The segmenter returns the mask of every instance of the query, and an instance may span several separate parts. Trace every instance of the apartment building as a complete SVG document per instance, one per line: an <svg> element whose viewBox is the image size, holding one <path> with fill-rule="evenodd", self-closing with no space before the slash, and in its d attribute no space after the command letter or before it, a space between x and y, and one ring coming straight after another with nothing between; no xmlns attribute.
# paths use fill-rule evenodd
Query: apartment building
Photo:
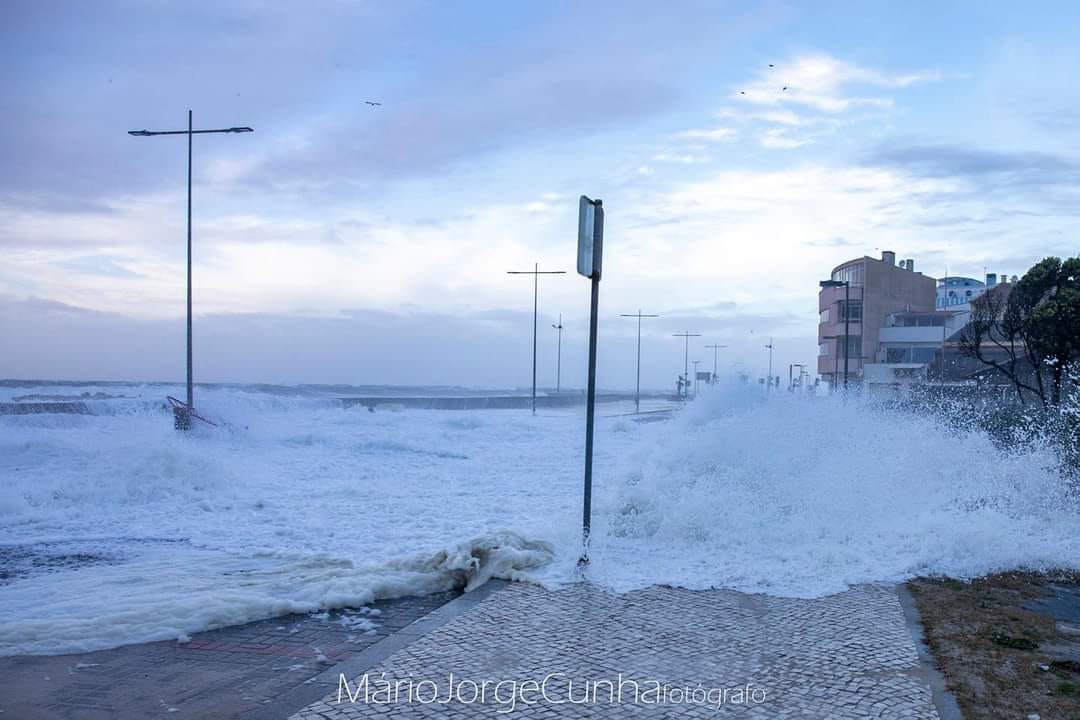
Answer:
<svg viewBox="0 0 1080 720"><path fill-rule="evenodd" d="M863 377L866 366L876 362L879 350L881 329L887 325L889 317L898 313L934 313L937 295L937 281L914 270L914 260L906 259L897 264L895 252L883 251L880 259L867 256L850 260L835 267L830 274L830 281L848 283L847 287L822 287L819 293L819 353L817 367L818 374L829 384L843 383L846 364L849 381L858 382ZM847 322L847 355L845 364L845 318Z"/></svg>

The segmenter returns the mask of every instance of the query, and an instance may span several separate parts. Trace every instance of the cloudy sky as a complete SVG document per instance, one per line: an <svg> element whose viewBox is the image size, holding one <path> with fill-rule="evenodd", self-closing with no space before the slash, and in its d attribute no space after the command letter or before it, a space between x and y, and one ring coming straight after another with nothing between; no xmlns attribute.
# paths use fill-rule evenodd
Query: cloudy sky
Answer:
<svg viewBox="0 0 1080 720"><path fill-rule="evenodd" d="M662 315L644 326L643 384L670 388L683 363L682 331L698 332L690 356L712 366L705 344L722 343L719 367L764 373L773 336L776 374L816 357L816 282L845 259L890 248L928 274L1020 273L1044 255L1077 254L1080 204L1080 92L1074 80L1080 54L1074 35L1080 12L1074 3L529 2L180 2L149 0L90 3L8 0L1 4L0 225L0 378L182 379L183 373L185 138L131 138L127 129L182 129L190 107L197 127L252 125L256 133L195 138L194 208L197 379L212 381L422 383L522 386L530 382L532 281L505 272L533 267L571 272L541 279L540 382L555 383L555 336L550 324L563 314L563 382L583 383L589 282L573 274L578 194L603 198L607 215L601 306L600 383L607 387L632 387L635 322L618 316L638 309Z"/></svg>

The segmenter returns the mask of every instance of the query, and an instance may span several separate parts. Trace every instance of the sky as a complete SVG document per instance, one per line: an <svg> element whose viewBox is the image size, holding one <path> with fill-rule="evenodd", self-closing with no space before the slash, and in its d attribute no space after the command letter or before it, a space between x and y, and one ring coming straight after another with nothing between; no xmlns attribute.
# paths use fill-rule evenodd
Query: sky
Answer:
<svg viewBox="0 0 1080 720"><path fill-rule="evenodd" d="M635 384L636 322L621 313L658 313L642 325L642 385L670 390L687 356L679 332L694 332L688 357L711 369L715 343L718 371L766 374L772 337L774 374L786 376L789 364L816 361L817 282L846 259L893 250L928 275L1020 274L1044 256L1078 254L1080 90L1072 79L1080 57L1073 35L1080 9L1072 3L938 2L553 2L535 3L343 2L7 1L0 5L0 104L0 250L0 378L178 380L184 377L186 138L131 136L125 131L183 129L192 109L196 129L251 125L256 132L194 138L193 214L196 380L209 382L358 383L528 386L532 353L532 281L507 270L566 270L539 280L539 383L556 384L556 321L563 316L561 380L571 388L584 385L590 282L574 273L578 196L602 198L606 213L604 270L600 298L599 385L627 389Z"/></svg>

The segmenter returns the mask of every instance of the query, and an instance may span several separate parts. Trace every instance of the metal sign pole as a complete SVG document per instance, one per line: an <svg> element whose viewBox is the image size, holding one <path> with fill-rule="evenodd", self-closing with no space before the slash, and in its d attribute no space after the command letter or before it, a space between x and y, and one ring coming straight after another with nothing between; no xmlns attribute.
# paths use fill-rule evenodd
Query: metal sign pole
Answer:
<svg viewBox="0 0 1080 720"><path fill-rule="evenodd" d="M579 222L578 273L590 278L591 290L586 426L583 511L583 552L578 565L583 567L589 564L588 552L591 527L591 508L596 372L599 286L601 274L604 213L601 200L594 201L582 195L580 202Z"/></svg>

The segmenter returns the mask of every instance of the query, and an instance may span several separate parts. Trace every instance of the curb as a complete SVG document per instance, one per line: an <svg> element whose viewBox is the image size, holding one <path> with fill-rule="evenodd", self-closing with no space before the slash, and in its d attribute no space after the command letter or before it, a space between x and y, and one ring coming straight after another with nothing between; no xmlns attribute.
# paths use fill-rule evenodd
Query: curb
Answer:
<svg viewBox="0 0 1080 720"><path fill-rule="evenodd" d="M928 684L931 690L933 703L941 720L963 720L963 716L955 697L947 690L946 683L925 640L924 629L916 603L905 582L894 586L902 608L907 626L916 647L919 659L919 667L913 674Z"/></svg>

